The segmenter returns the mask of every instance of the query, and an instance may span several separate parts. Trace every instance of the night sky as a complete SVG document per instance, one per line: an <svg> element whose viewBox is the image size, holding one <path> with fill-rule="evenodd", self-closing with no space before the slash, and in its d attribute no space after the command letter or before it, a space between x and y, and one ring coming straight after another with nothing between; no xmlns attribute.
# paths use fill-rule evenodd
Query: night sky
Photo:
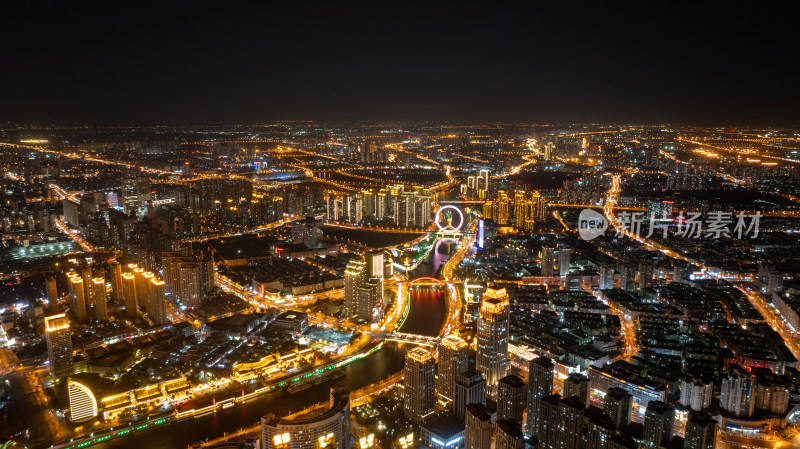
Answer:
<svg viewBox="0 0 800 449"><path fill-rule="evenodd" d="M407 2L374 2L345 7L345 2L310 3L291 7L236 8L233 2L216 2L214 8L202 8L190 3L170 7L120 6L110 2L94 5L45 5L33 2L15 2L15 6L4 5L0 42L0 121L49 123L143 124L231 122L262 122L278 120L416 120L554 122L800 125L800 76L797 71L800 43L796 11L757 2L744 9L732 1L717 8L673 7L670 2L640 2L621 9L610 2L552 7L549 2L531 2L526 8L482 7L433 7Z"/></svg>

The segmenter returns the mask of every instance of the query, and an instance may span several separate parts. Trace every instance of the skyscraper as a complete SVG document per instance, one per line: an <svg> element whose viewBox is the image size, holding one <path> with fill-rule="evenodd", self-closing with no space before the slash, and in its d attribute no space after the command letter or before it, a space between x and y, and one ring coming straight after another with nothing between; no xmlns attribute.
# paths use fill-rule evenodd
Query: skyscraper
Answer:
<svg viewBox="0 0 800 449"><path fill-rule="evenodd" d="M607 449L609 439L615 434L616 428L612 420L606 415L602 414L591 418L586 426L585 433L586 449Z"/></svg>
<svg viewBox="0 0 800 449"><path fill-rule="evenodd" d="M51 375L56 378L72 374L73 372L73 353L71 339L71 334L69 322L65 314L58 314L45 317L45 329Z"/></svg>
<svg viewBox="0 0 800 449"><path fill-rule="evenodd" d="M48 276L46 279L46 290L48 301L48 309L52 312L57 312L58 308L58 299L59 299L56 280L53 276Z"/></svg>
<svg viewBox="0 0 800 449"><path fill-rule="evenodd" d="M508 296L505 289L491 286L485 291L479 314L477 326L477 348L476 361L477 369L485 374L487 385L487 393L493 397L496 393L497 382L506 375L508 363L509 308Z"/></svg>
<svg viewBox="0 0 800 449"><path fill-rule="evenodd" d="M589 397L589 379L585 376L579 373L570 373L564 381L564 397L577 396L583 400L586 405L588 405Z"/></svg>
<svg viewBox="0 0 800 449"><path fill-rule="evenodd" d="M180 268L181 293L180 300L186 307L199 307L202 303L204 295L203 282L204 277L203 272L203 264L200 262L182 262ZM141 300L139 302L141 307Z"/></svg>
<svg viewBox="0 0 800 449"><path fill-rule="evenodd" d="M541 399L552 394L554 374L554 366L552 360L546 357L539 357L530 361L528 367L529 376L527 396L527 418L525 424L525 434L530 438L536 436L539 428L540 404Z"/></svg>
<svg viewBox="0 0 800 449"><path fill-rule="evenodd" d="M82 322L86 321L87 315L87 304L86 304L84 284L82 277L75 275L70 278L69 287L70 285L70 300L71 310L78 322Z"/></svg>
<svg viewBox="0 0 800 449"><path fill-rule="evenodd" d="M497 420L512 420L518 423L522 423L525 409L527 404L527 387L523 381L515 375L511 374L504 377L498 381L497 408Z"/></svg>
<svg viewBox="0 0 800 449"><path fill-rule="evenodd" d="M713 393L713 382L691 377L686 377L681 380L680 389L680 403L688 407L692 410L698 411L706 409L710 406Z"/></svg>
<svg viewBox="0 0 800 449"><path fill-rule="evenodd" d="M464 419L466 410L468 404L485 404L486 398L486 382L482 373L473 369L457 374L454 389L455 398L453 404L453 412L456 417L460 419Z"/></svg>
<svg viewBox="0 0 800 449"><path fill-rule="evenodd" d="M541 275L544 277L553 277L554 254L555 248L544 247L541 251Z"/></svg>
<svg viewBox="0 0 800 449"><path fill-rule="evenodd" d="M465 449L490 449L493 425L491 417L483 404L475 403L466 405L465 416Z"/></svg>
<svg viewBox="0 0 800 449"><path fill-rule="evenodd" d="M645 413L643 439L644 445L648 448L653 449L665 444L671 440L673 431L674 410L672 406L661 401L650 401Z"/></svg>
<svg viewBox="0 0 800 449"><path fill-rule="evenodd" d="M569 268L571 260L571 249L567 248L561 248L558 252L559 275L563 277L569 275Z"/></svg>
<svg viewBox="0 0 800 449"><path fill-rule="evenodd" d="M105 279L101 276L96 278L92 279L92 287L95 309L95 315L98 320L104 320L108 319L107 307L106 286Z"/></svg>
<svg viewBox="0 0 800 449"><path fill-rule="evenodd" d="M369 252L365 255L366 261L367 276L371 277L384 278L384 254L383 250L375 250Z"/></svg>
<svg viewBox="0 0 800 449"><path fill-rule="evenodd" d="M357 295L357 288L365 276L366 266L366 262L359 258L351 260L347 265L344 272L344 295L345 299L344 306L351 315L357 313L358 307L356 293Z"/></svg>
<svg viewBox="0 0 800 449"><path fill-rule="evenodd" d="M544 161L548 161L552 160L555 156L555 146L553 142L549 142L545 144L543 154L544 152Z"/></svg>
<svg viewBox="0 0 800 449"><path fill-rule="evenodd" d="M148 311L155 324L159 325L168 323L166 304L165 284L162 280L152 279L150 283L150 302Z"/></svg>
<svg viewBox="0 0 800 449"><path fill-rule="evenodd" d="M504 419L497 419L496 426L495 449L525 449L525 444L519 422L514 420Z"/></svg>
<svg viewBox="0 0 800 449"><path fill-rule="evenodd" d="M689 413L686 425L684 441L684 449L715 449L716 445L717 423L710 415L704 412L697 412L693 411Z"/></svg>
<svg viewBox="0 0 800 449"><path fill-rule="evenodd" d="M624 429L629 425L631 420L632 400L632 395L623 389L618 387L612 387L607 390L604 398L603 409L605 414L612 418L617 429Z"/></svg>
<svg viewBox="0 0 800 449"><path fill-rule="evenodd" d="M122 268L119 262L114 261L110 265L110 272L112 287L112 291L113 299L118 302L122 303L124 302L124 298L122 294L122 288L123 283L122 278Z"/></svg>
<svg viewBox="0 0 800 449"><path fill-rule="evenodd" d="M431 353L421 348L414 348L406 354L404 370L404 385L403 404L405 417L416 424L423 424L426 418L434 411L435 399L435 359Z"/></svg>
<svg viewBox="0 0 800 449"><path fill-rule="evenodd" d="M370 323L379 321L383 313L383 277L370 277L358 285L356 289L356 313L359 318L365 320Z"/></svg>
<svg viewBox="0 0 800 449"><path fill-rule="evenodd" d="M439 358L437 366L436 391L438 395L446 400L450 401L454 400L454 388L456 376L467 369L468 355L468 346L463 340L456 336L452 335L448 335L442 339L438 349L439 354Z"/></svg>
<svg viewBox="0 0 800 449"><path fill-rule="evenodd" d="M748 372L740 366L736 364L732 364L728 375L722 378L720 390L720 405L723 410L738 417L750 417L754 414L756 400L757 382L755 375Z"/></svg>
<svg viewBox="0 0 800 449"><path fill-rule="evenodd" d="M125 304L127 315L132 318L134 318L138 315L137 310L137 294L135 277L133 273L122 273L122 289L123 303Z"/></svg>
<svg viewBox="0 0 800 449"><path fill-rule="evenodd" d="M84 267L81 271L81 276L84 293L84 298L86 305L87 310L93 304L92 299L92 267Z"/></svg>
<svg viewBox="0 0 800 449"><path fill-rule="evenodd" d="M585 407L577 397L562 399L558 394L542 397L540 404L541 409L538 433L539 449L580 449L582 445L583 416Z"/></svg>

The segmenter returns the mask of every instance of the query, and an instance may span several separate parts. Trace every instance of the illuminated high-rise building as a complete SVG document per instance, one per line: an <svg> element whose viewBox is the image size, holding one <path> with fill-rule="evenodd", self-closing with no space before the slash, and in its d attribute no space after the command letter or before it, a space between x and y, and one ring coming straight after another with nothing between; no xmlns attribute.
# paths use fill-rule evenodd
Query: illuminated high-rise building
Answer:
<svg viewBox="0 0 800 449"><path fill-rule="evenodd" d="M525 424L525 434L529 437L536 437L539 427L540 405L541 398L552 394L554 377L554 365L551 359L544 357L539 357L530 361L528 365L528 370L529 374L527 396L527 416Z"/></svg>
<svg viewBox="0 0 800 449"><path fill-rule="evenodd" d="M70 296L70 304L72 312L76 319L80 322L86 321L87 315L87 307L85 295L84 283L81 276L76 275L69 278Z"/></svg>
<svg viewBox="0 0 800 449"><path fill-rule="evenodd" d="M98 320L108 320L107 305L106 285L104 277L98 277L93 279L92 280L92 287L95 311L95 315Z"/></svg>
<svg viewBox="0 0 800 449"><path fill-rule="evenodd" d="M479 314L477 326L477 343L476 368L485 375L487 383L487 391L490 397L494 397L496 393L497 382L506 375L508 367L509 305L508 296L505 289L491 286L485 290Z"/></svg>
<svg viewBox="0 0 800 449"><path fill-rule="evenodd" d="M674 407L661 401L650 401L645 412L643 438L643 442L646 448L654 449L666 444L672 438L674 415Z"/></svg>
<svg viewBox="0 0 800 449"><path fill-rule="evenodd" d="M558 251L558 255L559 275L563 277L569 275L569 268L571 260L571 254L572 250L568 248L560 248Z"/></svg>
<svg viewBox="0 0 800 449"><path fill-rule="evenodd" d="M720 407L725 411L737 417L751 417L755 410L757 386L758 383L755 374L748 372L739 365L733 364L729 366L730 372L722 378L720 390Z"/></svg>
<svg viewBox="0 0 800 449"><path fill-rule="evenodd" d="M553 277L553 267L554 263L555 249L548 247L543 247L541 251L541 273L543 277Z"/></svg>
<svg viewBox="0 0 800 449"><path fill-rule="evenodd" d="M456 376L461 373L467 370L468 356L468 345L460 338L453 335L449 335L444 337L439 345L438 350L439 359L437 366L436 391L438 395L448 401L454 400L454 388Z"/></svg>
<svg viewBox="0 0 800 449"><path fill-rule="evenodd" d="M717 422L708 413L702 412L691 411L687 420L684 439L684 449L716 449L716 436L718 431Z"/></svg>
<svg viewBox="0 0 800 449"><path fill-rule="evenodd" d="M49 276L46 279L46 290L48 302L48 309L52 312L57 312L58 308L58 302L59 298L58 294L57 285L55 277Z"/></svg>
<svg viewBox="0 0 800 449"><path fill-rule="evenodd" d="M405 365L403 370L404 376L403 407L405 417L416 424L423 424L428 416L433 413L435 402L435 359L431 353L421 348L414 348L407 353L405 359Z"/></svg>
<svg viewBox="0 0 800 449"><path fill-rule="evenodd" d="M540 413L538 434L539 444L539 449L582 449L582 442L583 418L585 406L577 397L563 399L558 394L542 397L540 404Z"/></svg>
<svg viewBox="0 0 800 449"><path fill-rule="evenodd" d="M110 272L112 287L112 294L114 300L120 302L124 302L124 298L122 294L122 288L123 283L122 278L122 268L119 262L114 261L110 265Z"/></svg>
<svg viewBox="0 0 800 449"><path fill-rule="evenodd" d="M484 405L486 402L486 381L482 373L473 369L469 369L457 375L454 390L453 412L458 419L463 420L465 415L468 404L479 404Z"/></svg>
<svg viewBox="0 0 800 449"><path fill-rule="evenodd" d="M603 399L603 410L605 414L611 417L615 425L619 429L625 429L630 423L633 404L633 396L623 388L616 387L612 387L607 389L606 393Z"/></svg>
<svg viewBox="0 0 800 449"><path fill-rule="evenodd" d="M187 307L199 307L202 303L204 297L203 278L204 280L203 269L203 264L200 262L182 262L180 268L181 295L180 299L181 303Z"/></svg>
<svg viewBox="0 0 800 449"><path fill-rule="evenodd" d="M465 440L464 449L490 449L492 436L493 424L492 419L488 411L484 405L480 403L472 403L466 405L465 416Z"/></svg>
<svg viewBox="0 0 800 449"><path fill-rule="evenodd" d="M354 258L347 265L344 272L344 306L350 314L356 314L358 310L357 293L357 289L365 277L366 271L367 269L365 261L359 258Z"/></svg>
<svg viewBox="0 0 800 449"><path fill-rule="evenodd" d="M135 275L127 272L122 274L122 291L123 303L125 304L127 315L132 318L137 317L137 293Z"/></svg>
<svg viewBox="0 0 800 449"><path fill-rule="evenodd" d="M567 378L564 381L563 395L566 397L577 396L582 399L588 407L590 394L589 387L589 379L585 376L579 373L574 372L569 374Z"/></svg>
<svg viewBox="0 0 800 449"><path fill-rule="evenodd" d="M72 374L74 366L73 353L69 321L64 313L45 317L45 334L47 345L50 364L50 370L53 377L57 378Z"/></svg>
<svg viewBox="0 0 800 449"><path fill-rule="evenodd" d="M384 250L375 250L366 253L365 257L366 261L367 276L371 277L384 278Z"/></svg>
<svg viewBox="0 0 800 449"><path fill-rule="evenodd" d="M87 309L92 306L92 292L92 271L91 267L84 267L81 271L82 284L84 291L84 298L87 305Z"/></svg>
<svg viewBox="0 0 800 449"><path fill-rule="evenodd" d="M495 449L525 449L525 443L519 422L508 419L498 419L496 423Z"/></svg>
<svg viewBox="0 0 800 449"><path fill-rule="evenodd" d="M523 421L524 412L527 404L527 387L523 381L516 375L511 374L502 378L498 381L497 394L497 420L512 420L521 424Z"/></svg>
<svg viewBox="0 0 800 449"><path fill-rule="evenodd" d="M167 310L165 284L162 280L156 279L151 279L150 284L150 301L148 311L155 324L159 325L168 323Z"/></svg>
<svg viewBox="0 0 800 449"><path fill-rule="evenodd" d="M355 294L356 312L357 317L371 323L379 321L383 315L383 277L370 277L357 285Z"/></svg>
<svg viewBox="0 0 800 449"><path fill-rule="evenodd" d="M545 144L544 149L544 161L548 161L552 160L555 156L555 145L553 142L549 142Z"/></svg>
<svg viewBox="0 0 800 449"><path fill-rule="evenodd" d="M490 190L490 179L489 170L484 169L479 171L478 178L476 181L477 185L477 190L483 190L488 193Z"/></svg>

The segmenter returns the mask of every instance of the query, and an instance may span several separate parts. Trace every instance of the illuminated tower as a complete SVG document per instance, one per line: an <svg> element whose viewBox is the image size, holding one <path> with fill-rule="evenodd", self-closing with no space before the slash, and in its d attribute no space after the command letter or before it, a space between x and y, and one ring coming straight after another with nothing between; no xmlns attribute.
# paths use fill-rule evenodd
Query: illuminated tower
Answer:
<svg viewBox="0 0 800 449"><path fill-rule="evenodd" d="M199 307L202 303L204 295L202 265L200 262L186 262L181 264L180 271L181 295L180 301L187 307Z"/></svg>
<svg viewBox="0 0 800 449"><path fill-rule="evenodd" d="M112 285L112 292L114 300L120 302L124 302L124 298L122 294L122 288L123 283L122 276L122 269L121 265L117 262L112 262L110 265L110 273Z"/></svg>
<svg viewBox="0 0 800 449"><path fill-rule="evenodd" d="M645 412L643 440L645 447L654 449L666 444L671 440L673 431L674 409L672 406L661 401L650 401Z"/></svg>
<svg viewBox="0 0 800 449"><path fill-rule="evenodd" d="M543 247L541 253L541 275L544 277L553 277L554 252L555 252L554 248Z"/></svg>
<svg viewBox="0 0 800 449"><path fill-rule="evenodd" d="M569 275L569 270L571 255L571 249L565 248L561 248L558 252L559 275L563 277Z"/></svg>
<svg viewBox="0 0 800 449"><path fill-rule="evenodd" d="M544 159L545 161L549 161L555 157L555 146L553 142L547 142L549 143L545 144L544 151Z"/></svg>
<svg viewBox="0 0 800 449"><path fill-rule="evenodd" d="M137 294L135 276L133 273L122 273L122 294L127 313L129 317L134 318L137 316Z"/></svg>
<svg viewBox="0 0 800 449"><path fill-rule="evenodd" d="M87 306L85 296L85 292L83 279L79 276L75 275L70 278L69 287L70 285L70 299L71 309L76 319L80 322L85 322L87 314L86 308Z"/></svg>
<svg viewBox="0 0 800 449"><path fill-rule="evenodd" d="M427 416L434 412L435 400L435 360L431 353L421 348L414 348L406 354L404 370L404 383L403 404L405 417L416 424L423 424Z"/></svg>
<svg viewBox="0 0 800 449"><path fill-rule="evenodd" d="M476 366L478 370L484 373L487 383L487 391L490 397L495 397L497 382L506 375L508 364L509 309L508 297L505 289L491 286L485 291L479 314L477 326L477 343Z"/></svg>
<svg viewBox="0 0 800 449"><path fill-rule="evenodd" d="M364 278L366 270L366 262L357 258L350 261L345 268L344 277L344 306L350 314L354 314L358 312L357 293L357 288Z"/></svg>
<svg viewBox="0 0 800 449"><path fill-rule="evenodd" d="M527 404L526 385L518 376L512 374L504 377L498 381L497 408L497 420L512 420L518 423L522 423L525 409Z"/></svg>
<svg viewBox="0 0 800 449"><path fill-rule="evenodd" d="M92 279L92 288L95 307L95 312L97 320L105 320L108 318L107 309L107 302L105 278L100 277Z"/></svg>
<svg viewBox="0 0 800 449"><path fill-rule="evenodd" d="M164 281L156 279L151 279L150 284L150 302L148 310L156 325L166 324L168 322L166 306L165 285Z"/></svg>
<svg viewBox="0 0 800 449"><path fill-rule="evenodd" d="M58 308L58 295L56 279L52 276L48 276L46 280L46 286L48 302L48 309L52 312L56 312Z"/></svg>
<svg viewBox="0 0 800 449"><path fill-rule="evenodd" d="M439 358L437 367L436 390L438 395L448 401L454 400L454 388L456 376L461 373L467 370L468 356L468 346L462 339L453 335L450 335L443 338L438 348Z"/></svg>
<svg viewBox="0 0 800 449"><path fill-rule="evenodd" d="M92 271L91 267L84 267L81 271L81 276L83 283L82 283L84 291L84 297L86 304L87 309L92 303Z"/></svg>
<svg viewBox="0 0 800 449"><path fill-rule="evenodd" d="M479 404L484 405L486 402L486 381L482 373L473 369L457 374L454 389L454 394L455 398L453 404L454 415L459 419L465 419L466 408L470 404Z"/></svg>
<svg viewBox="0 0 800 449"><path fill-rule="evenodd" d="M493 426L491 416L483 404L475 403L466 405L465 424L465 440L464 449L490 449Z"/></svg>
<svg viewBox="0 0 800 449"><path fill-rule="evenodd" d="M554 375L554 366L552 361L546 357L539 357L530 361L528 365L529 379L528 378L527 405L527 418L525 424L525 434L529 437L536 437L539 428L540 404L541 399L552 394Z"/></svg>
<svg viewBox="0 0 800 449"><path fill-rule="evenodd" d="M45 325L46 339L50 364L50 370L53 377L57 378L68 375L73 374L73 355L69 322L65 314L60 314L45 317Z"/></svg>
<svg viewBox="0 0 800 449"><path fill-rule="evenodd" d="M683 449L716 449L717 422L708 414L704 412L699 412L691 411L687 420L684 441Z"/></svg>

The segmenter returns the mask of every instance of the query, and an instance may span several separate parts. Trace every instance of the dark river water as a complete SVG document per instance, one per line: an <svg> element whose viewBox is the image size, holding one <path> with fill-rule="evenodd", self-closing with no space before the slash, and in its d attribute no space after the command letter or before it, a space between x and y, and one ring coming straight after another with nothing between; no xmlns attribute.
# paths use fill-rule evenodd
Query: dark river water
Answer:
<svg viewBox="0 0 800 449"><path fill-rule="evenodd" d="M293 394L281 390L252 399L243 406L220 411L214 414L136 433L92 447L99 449L143 448L152 449L181 449L206 438L212 439L257 423L262 416L272 413L282 416L328 399L329 389L337 381L330 381ZM414 346L386 343L382 349L345 367L346 377L340 381L346 391L352 391L386 378L402 369L405 351ZM410 300L409 314L400 331L435 336L441 327L446 311L443 288L431 285L420 285L409 288ZM455 249L455 243L439 243L425 261L408 277L436 276L441 266Z"/></svg>

